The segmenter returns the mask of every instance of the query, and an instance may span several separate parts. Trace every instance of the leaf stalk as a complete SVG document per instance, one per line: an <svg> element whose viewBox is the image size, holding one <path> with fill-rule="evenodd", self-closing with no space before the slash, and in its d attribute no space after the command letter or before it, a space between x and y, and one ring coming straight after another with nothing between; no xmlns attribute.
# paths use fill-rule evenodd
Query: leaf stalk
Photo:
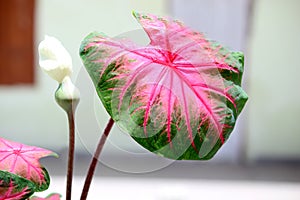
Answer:
<svg viewBox="0 0 300 200"><path fill-rule="evenodd" d="M80 199L81 200L86 200L89 190L93 177L98 161L99 157L101 153L107 138L113 126L114 122L112 118L110 118L109 122L108 122L104 131L100 139L96 149L95 151L91 162L89 168L85 181Z"/></svg>

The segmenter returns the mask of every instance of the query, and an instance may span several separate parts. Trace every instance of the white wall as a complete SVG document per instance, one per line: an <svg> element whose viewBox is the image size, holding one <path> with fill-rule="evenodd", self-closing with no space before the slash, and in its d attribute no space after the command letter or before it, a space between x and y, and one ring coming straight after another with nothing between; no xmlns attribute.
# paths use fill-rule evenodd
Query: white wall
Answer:
<svg viewBox="0 0 300 200"><path fill-rule="evenodd" d="M299 56L300 40L300 11L300 0L257 0L254 12L252 39L249 44L250 48L249 75L249 82L250 96L248 108L249 112L249 122L248 126L249 132L248 155L251 160L264 159L300 159L300 80L299 76L300 72Z"/></svg>

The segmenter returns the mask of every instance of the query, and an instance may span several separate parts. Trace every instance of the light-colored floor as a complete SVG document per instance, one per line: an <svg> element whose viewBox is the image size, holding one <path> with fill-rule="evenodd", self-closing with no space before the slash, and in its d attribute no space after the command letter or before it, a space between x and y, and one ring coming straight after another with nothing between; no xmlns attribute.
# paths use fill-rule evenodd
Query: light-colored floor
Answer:
<svg viewBox="0 0 300 200"><path fill-rule="evenodd" d="M105 157L99 161L88 199L93 200L201 200L285 200L300 200L300 162L260 162L250 165L243 164L203 162L191 161L176 161L171 163L165 162L164 158L161 163L158 159L143 158L132 160L132 158L116 157L109 157L110 161L105 161ZM40 194L43 197L50 193L57 192L64 195L65 191L66 158L63 155L59 158L48 158L41 161L48 170L52 178L51 184L49 190ZM78 155L75 160L73 191L74 200L79 199L86 172L91 158L87 155L82 156ZM149 169L154 169L151 171L145 172ZM160 165L165 167L158 168Z"/></svg>
<svg viewBox="0 0 300 200"><path fill-rule="evenodd" d="M200 180L178 179L161 179L157 178L151 179L118 178L96 177L93 181L88 198L91 200L161 200L220 200L286 200L300 200L300 183L278 182L233 181L217 180ZM55 176L48 191L36 195L45 196L52 192L57 192L63 194L63 198L64 200L65 182L65 178L60 176ZM73 191L73 199L79 199L84 178L76 176L74 180Z"/></svg>

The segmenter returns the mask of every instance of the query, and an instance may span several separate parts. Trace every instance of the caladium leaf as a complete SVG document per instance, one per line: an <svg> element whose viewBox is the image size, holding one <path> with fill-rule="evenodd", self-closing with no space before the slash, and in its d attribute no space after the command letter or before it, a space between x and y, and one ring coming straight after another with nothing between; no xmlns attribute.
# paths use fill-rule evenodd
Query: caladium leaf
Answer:
<svg viewBox="0 0 300 200"><path fill-rule="evenodd" d="M37 197L35 196L30 198L30 200L60 200L61 199L61 195L56 193L52 193L54 194L51 194L45 198Z"/></svg>
<svg viewBox="0 0 300 200"><path fill-rule="evenodd" d="M22 199L26 199L34 193L35 188L35 184L28 180L17 175L4 171L0 171L0 200L14 200L18 199L18 200Z"/></svg>
<svg viewBox="0 0 300 200"><path fill-rule="evenodd" d="M243 54L239 52L231 52L215 42L207 40L203 34L194 31L177 21L171 19L135 13L135 17L143 27L150 39L149 46L141 47L127 40L110 38L101 33L92 33L85 38L81 45L80 54L84 64L96 88L97 93L109 114L120 127L131 135L141 145L152 152L173 159L210 159L224 143L232 131L238 116L247 101L247 95L241 87L241 80L243 71L244 59Z"/></svg>
<svg viewBox="0 0 300 200"><path fill-rule="evenodd" d="M40 148L39 147L29 146L19 143L10 141L0 138L0 170L9 172L17 175L29 180L35 184L35 191L43 191L47 189L50 183L50 178L48 173L46 169L39 163L39 159L43 157L50 156L58 156L51 151Z"/></svg>

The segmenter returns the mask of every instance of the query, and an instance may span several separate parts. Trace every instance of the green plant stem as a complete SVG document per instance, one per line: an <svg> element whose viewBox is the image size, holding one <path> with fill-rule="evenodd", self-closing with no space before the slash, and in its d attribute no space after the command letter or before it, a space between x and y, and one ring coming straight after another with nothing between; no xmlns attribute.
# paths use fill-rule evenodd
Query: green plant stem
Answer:
<svg viewBox="0 0 300 200"><path fill-rule="evenodd" d="M73 173L74 159L75 140L75 131L74 114L73 109L69 109L71 110L67 111L69 126L69 144L68 161L67 176L66 195L66 200L71 200L72 188Z"/></svg>
<svg viewBox="0 0 300 200"><path fill-rule="evenodd" d="M85 181L80 200L86 200L88 193L93 177L98 161L99 157L101 153L107 138L113 126L114 122L112 118L111 117L100 139L97 147L91 162L90 165Z"/></svg>

